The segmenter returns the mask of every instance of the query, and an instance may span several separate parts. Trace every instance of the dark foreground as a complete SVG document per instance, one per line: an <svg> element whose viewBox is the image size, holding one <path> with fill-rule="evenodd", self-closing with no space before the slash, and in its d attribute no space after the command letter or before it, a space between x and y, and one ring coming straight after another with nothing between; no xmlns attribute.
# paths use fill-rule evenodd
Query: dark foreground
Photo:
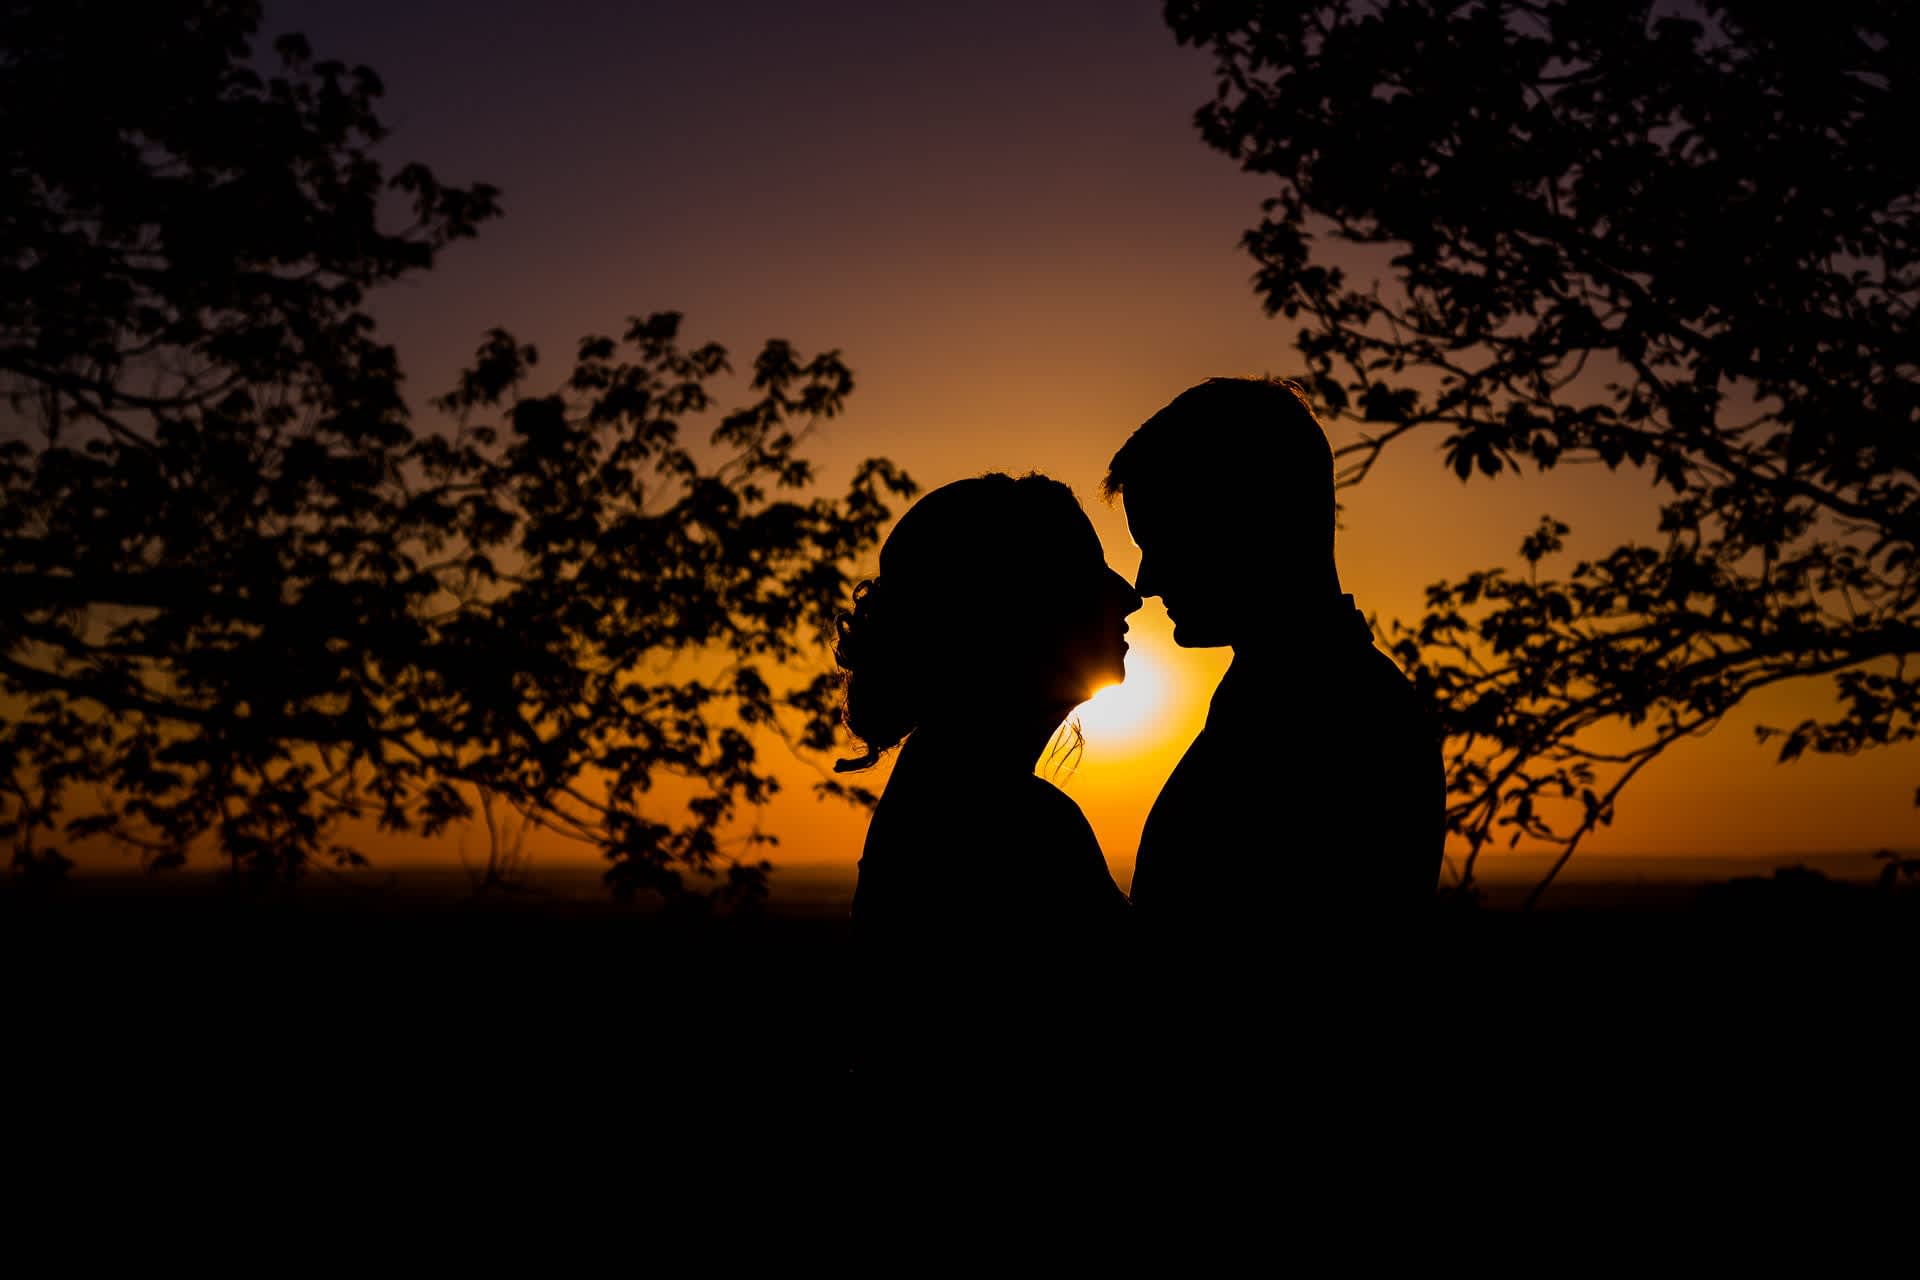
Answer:
<svg viewBox="0 0 1920 1280"><path fill-rule="evenodd" d="M251 900L213 886L156 893L131 886L1 894L8 1096L52 1131L83 1130L108 1114L257 1116L264 1125L304 1116L553 1124L580 1132L674 1115L851 1114L871 1093L850 1049L862 1018L851 997L855 958L844 913L816 905L752 918L684 919L575 898L334 892ZM1067 1087L1120 1115L1153 1105L1170 1068L1182 1078L1299 1102L1287 1082L1327 1061L1360 1061L1394 1106L1550 1125L1606 1107L1686 1109L1729 1096L1791 1102L1893 1087L1920 977L1920 894L1789 878L1724 885L1656 910L1442 911L1384 965L1358 963L1335 938L1288 959L1284 985L1244 984L1233 1001L1181 1000L1203 1037L1190 1054L1144 1019ZM1027 1069L1017 1040L999 1048L992 1080L948 1081L918 1097L930 1106L969 1088L1060 1090L1060 1078ZM1121 1018L1154 977L1135 958L1114 968L1104 992ZM1207 986L1207 968L1196 963L1179 980ZM1221 1021L1236 1026L1232 1037L1207 1037Z"/></svg>

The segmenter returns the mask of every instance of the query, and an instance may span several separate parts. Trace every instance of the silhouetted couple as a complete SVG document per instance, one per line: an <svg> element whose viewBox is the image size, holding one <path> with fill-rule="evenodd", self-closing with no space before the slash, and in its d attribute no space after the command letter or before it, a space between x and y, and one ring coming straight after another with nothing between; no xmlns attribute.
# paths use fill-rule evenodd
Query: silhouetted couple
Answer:
<svg viewBox="0 0 1920 1280"><path fill-rule="evenodd" d="M870 1069L1030 1072L1040 1066L1101 1064L1115 1052L1233 1054L1259 1042L1266 1029L1416 932L1439 877L1443 828L1441 747L1408 682L1373 639L1335 570L1333 464L1327 436L1292 382L1216 378L1186 391L1140 427L1113 457L1103 488L1120 499L1142 562L1134 585L1108 567L1095 531L1068 486L1043 476L980 475L932 490L902 516L839 630L836 658L846 672L846 724L868 753L840 767L863 768L897 745L900 753L868 829L853 909L861 983L861 1062ZM1035 770L1060 724L1097 688L1122 679L1127 621L1147 594L1163 597L1178 645L1234 650L1201 730L1155 800L1141 836L1130 900L1117 886L1079 806Z"/></svg>

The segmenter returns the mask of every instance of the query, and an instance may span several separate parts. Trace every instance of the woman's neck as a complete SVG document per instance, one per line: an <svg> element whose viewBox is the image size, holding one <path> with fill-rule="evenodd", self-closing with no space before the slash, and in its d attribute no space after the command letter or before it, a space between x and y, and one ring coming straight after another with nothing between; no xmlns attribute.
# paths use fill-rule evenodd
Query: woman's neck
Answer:
<svg viewBox="0 0 1920 1280"><path fill-rule="evenodd" d="M918 756L960 763L997 772L1032 773L1052 737L1072 708L1068 706L1018 713L996 714L985 707L969 713L954 713L933 720L914 731L903 750Z"/></svg>

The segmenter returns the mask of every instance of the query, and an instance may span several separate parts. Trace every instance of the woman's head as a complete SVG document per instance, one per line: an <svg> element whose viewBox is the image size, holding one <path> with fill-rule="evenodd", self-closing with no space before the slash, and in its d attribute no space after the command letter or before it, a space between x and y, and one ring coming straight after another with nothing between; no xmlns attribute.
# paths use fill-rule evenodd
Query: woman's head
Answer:
<svg viewBox="0 0 1920 1280"><path fill-rule="evenodd" d="M864 766L927 722L953 717L1054 714L1061 716L1100 687L1123 678L1125 618L1142 603L1129 584L1106 565L1096 533L1068 486L1044 476L991 473L931 490L903 515L881 549L878 576L856 589L853 610L839 619L835 658L846 673L846 723L869 750L853 767Z"/></svg>

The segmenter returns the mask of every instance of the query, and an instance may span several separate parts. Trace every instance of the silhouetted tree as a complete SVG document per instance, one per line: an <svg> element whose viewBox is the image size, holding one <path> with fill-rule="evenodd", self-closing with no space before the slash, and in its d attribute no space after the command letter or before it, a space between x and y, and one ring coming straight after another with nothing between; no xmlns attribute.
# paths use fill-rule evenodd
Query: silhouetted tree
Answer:
<svg viewBox="0 0 1920 1280"><path fill-rule="evenodd" d="M1920 112L1920 12L1890 0L1812 5L1366 0L1328 5L1171 0L1165 12L1178 38L1215 54L1219 92L1196 118L1206 141L1276 184L1261 223L1244 237L1267 309L1300 323L1297 344L1324 408L1365 426L1341 455L1343 483L1358 483L1394 441L1437 434L1460 478L1577 464L1641 468L1659 494L1658 536L1567 566L1558 556L1569 527L1549 516L1521 545L1524 572L1490 569L1430 587L1423 619L1395 629L1399 656L1443 708L1450 734L1450 822L1476 853L1503 828L1561 849L1556 872L1641 769L1681 736L1706 731L1757 688L1825 676L1839 695L1831 713L1763 732L1788 760L1807 750L1846 753L1914 738L1920 707L1920 334L1920 160L1903 123Z"/></svg>
<svg viewBox="0 0 1920 1280"><path fill-rule="evenodd" d="M677 891L691 869L755 892L764 866L726 842L740 813L777 789L755 754L755 729L769 726L822 749L833 742L832 678L783 678L774 668L813 646L889 514L883 499L912 485L883 459L861 466L844 501L803 497L814 473L797 451L809 425L840 410L852 380L836 352L806 358L774 341L757 356L743 407L719 414L709 384L730 367L718 345L682 346L675 313L633 320L621 339L589 337L557 390L524 390L536 353L496 329L442 407L445 426L418 430L402 395L399 364L362 307L368 288L431 267L439 250L497 212L492 188L445 186L419 163L388 174L370 150L382 138L374 73L312 58L298 36L279 40L280 74L262 75L249 60L260 7L240 0L156 0L143 4L7 3L1 20L0 379L8 412L0 442L0 831L21 871L61 866L61 843L103 833L134 844L153 866L177 865L201 842L262 877L295 874L315 856L361 861L339 829L346 818L432 834L468 817L481 796L602 849L616 889ZM682 436L712 415L705 442Z"/></svg>

